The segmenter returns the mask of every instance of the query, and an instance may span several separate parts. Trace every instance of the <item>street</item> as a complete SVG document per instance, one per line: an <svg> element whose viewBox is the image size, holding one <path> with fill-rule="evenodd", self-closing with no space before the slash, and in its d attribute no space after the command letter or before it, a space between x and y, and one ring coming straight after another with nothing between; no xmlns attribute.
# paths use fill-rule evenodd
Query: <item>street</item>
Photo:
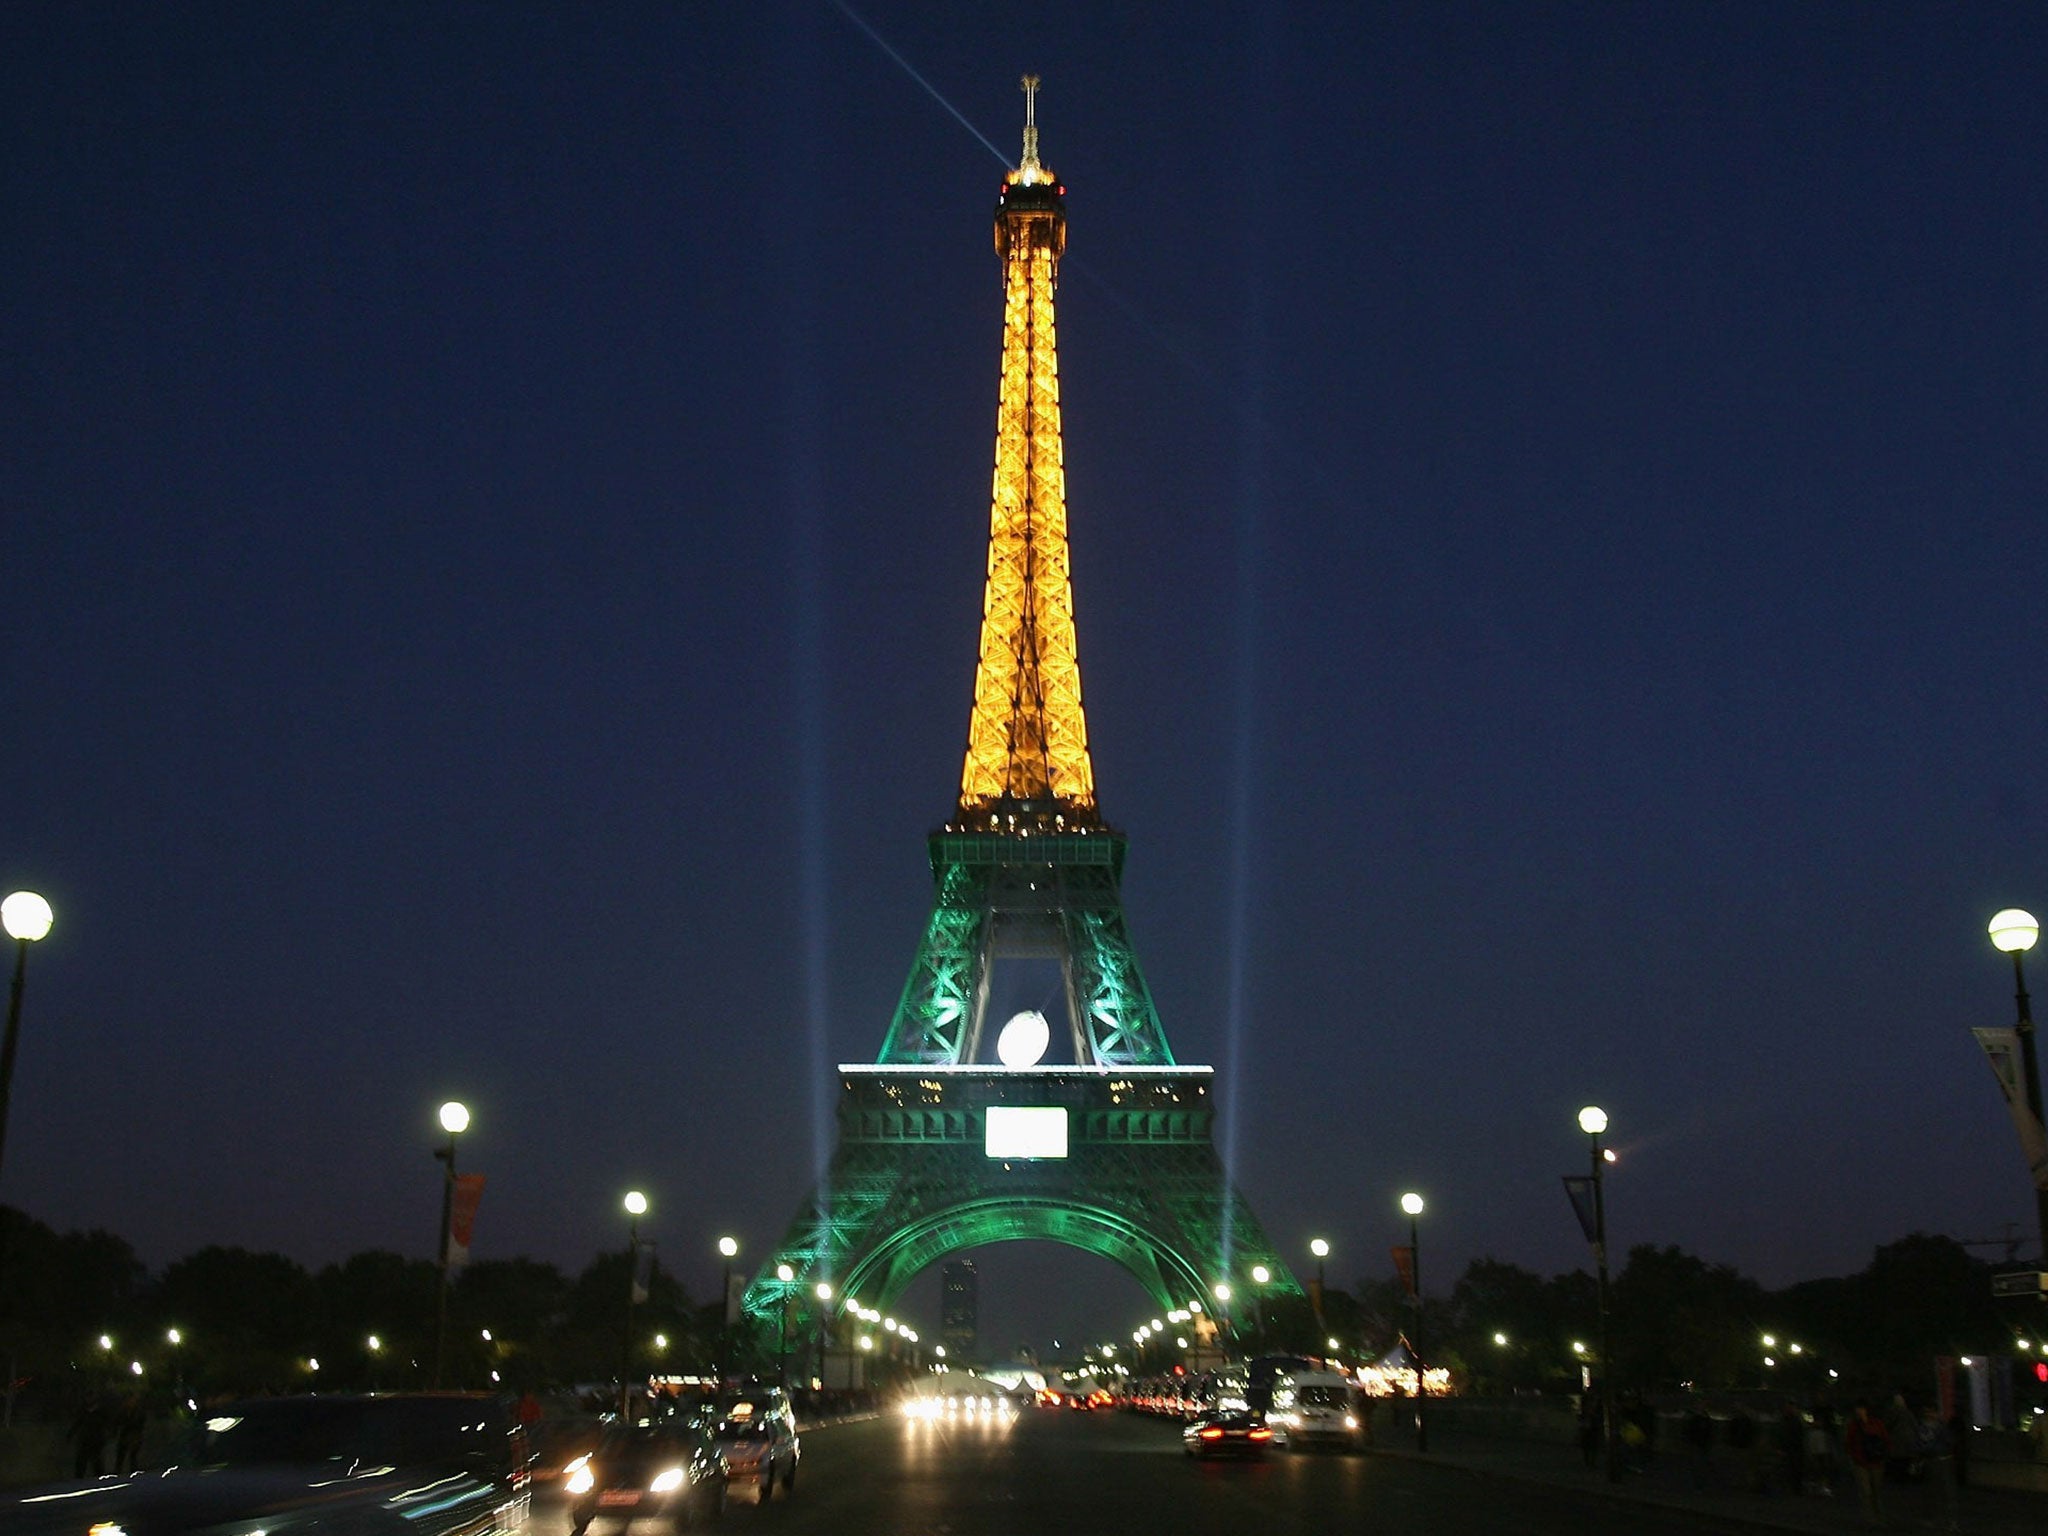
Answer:
<svg viewBox="0 0 2048 1536"><path fill-rule="evenodd" d="M1177 1422L1122 1414L1029 1410L1013 1420L989 1423L911 1422L896 1415L805 1430L801 1470L794 1494L757 1509L746 1496L730 1501L726 1525L798 1536L1040 1536L1044 1533L1240 1533L1257 1530L1383 1530L1429 1536L1652 1536L1721 1528L1638 1506L1613 1505L1601 1498L1388 1457L1274 1452L1262 1463L1194 1463L1182 1455ZM566 1536L569 1524L559 1503L537 1504L530 1529L538 1536ZM591 1536L611 1536L618 1526L600 1521Z"/></svg>

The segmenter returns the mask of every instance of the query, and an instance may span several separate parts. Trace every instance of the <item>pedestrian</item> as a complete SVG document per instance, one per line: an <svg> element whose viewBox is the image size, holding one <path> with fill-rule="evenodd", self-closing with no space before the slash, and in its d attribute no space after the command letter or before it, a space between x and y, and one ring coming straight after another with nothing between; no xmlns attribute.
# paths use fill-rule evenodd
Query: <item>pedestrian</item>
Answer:
<svg viewBox="0 0 2048 1536"><path fill-rule="evenodd" d="M1968 1475L1974 1427L1968 1383L1964 1383L1955 1396L1954 1412L1950 1421L1953 1456L1953 1472L1958 1489L1968 1486Z"/></svg>
<svg viewBox="0 0 2048 1536"><path fill-rule="evenodd" d="M104 1456L109 1427L108 1416L102 1399L96 1394L87 1400L72 1424L69 1435L75 1446L73 1472L74 1478L99 1477L104 1473Z"/></svg>
<svg viewBox="0 0 2048 1536"><path fill-rule="evenodd" d="M1688 1447L1693 1472L1692 1483L1697 1491L1709 1490L1715 1482L1712 1459L1716 1433L1716 1427L1703 1399L1696 1396L1690 1402L1682 1424L1682 1435Z"/></svg>
<svg viewBox="0 0 2048 1536"><path fill-rule="evenodd" d="M1922 1408L1915 1448L1925 1476L1939 1487L1945 1530L1958 1531L1958 1500L1953 1438L1949 1425L1941 1418L1937 1404L1930 1401Z"/></svg>
<svg viewBox="0 0 2048 1536"><path fill-rule="evenodd" d="M114 1468L117 1474L125 1476L137 1471L147 1423L147 1412L140 1392L124 1395L115 1424Z"/></svg>
<svg viewBox="0 0 2048 1536"><path fill-rule="evenodd" d="M1806 1464L1813 1491L1824 1497L1833 1497L1838 1490L1840 1428L1834 1408L1823 1398L1814 1404L1807 1440Z"/></svg>
<svg viewBox="0 0 2048 1536"><path fill-rule="evenodd" d="M1916 1475L1915 1446L1918 1436L1919 1420L1908 1405L1903 1392L1895 1392L1885 1416L1884 1424L1890 1443L1886 1466L1887 1478L1896 1485L1914 1481Z"/></svg>
<svg viewBox="0 0 2048 1536"><path fill-rule="evenodd" d="M1857 1401L1846 1427L1844 1447L1857 1488L1860 1507L1867 1525L1877 1529L1883 1522L1882 1486L1891 1447L1885 1426L1872 1412L1867 1401Z"/></svg>
<svg viewBox="0 0 2048 1536"><path fill-rule="evenodd" d="M1803 1494L1805 1485L1805 1462L1806 1426L1804 1416L1795 1404L1788 1401L1782 1407L1776 1431L1776 1448L1785 1481L1794 1497Z"/></svg>

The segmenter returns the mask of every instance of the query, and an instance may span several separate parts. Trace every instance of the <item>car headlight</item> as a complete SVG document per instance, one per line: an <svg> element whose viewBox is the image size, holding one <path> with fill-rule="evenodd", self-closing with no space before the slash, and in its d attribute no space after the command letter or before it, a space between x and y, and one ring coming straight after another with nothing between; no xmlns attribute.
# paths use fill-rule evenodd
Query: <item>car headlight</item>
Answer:
<svg viewBox="0 0 2048 1536"><path fill-rule="evenodd" d="M664 1470L657 1475L650 1484L650 1491L657 1493L671 1492L682 1486L685 1479L685 1469L679 1465Z"/></svg>
<svg viewBox="0 0 2048 1536"><path fill-rule="evenodd" d="M575 1495L580 1495L591 1491L594 1485L594 1475L587 1458L580 1458L570 1464L565 1480L566 1491Z"/></svg>
<svg viewBox="0 0 2048 1536"><path fill-rule="evenodd" d="M1347 1414L1344 1421L1346 1429L1353 1430L1358 1429L1358 1420L1356 1416L1351 1414Z"/></svg>

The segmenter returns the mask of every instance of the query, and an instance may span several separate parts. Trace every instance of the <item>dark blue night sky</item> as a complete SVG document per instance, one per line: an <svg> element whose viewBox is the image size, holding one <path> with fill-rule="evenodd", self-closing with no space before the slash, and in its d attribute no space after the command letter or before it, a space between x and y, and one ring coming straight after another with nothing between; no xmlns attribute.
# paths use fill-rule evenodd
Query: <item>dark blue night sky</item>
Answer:
<svg viewBox="0 0 2048 1536"><path fill-rule="evenodd" d="M961 5L866 0L859 16L1010 158L1026 69L1042 74L1043 155L1070 188L1060 353L1082 666L1102 807L1131 837L1126 910L1177 1055L1222 1068L1237 1175L1283 1251L1329 1236L1334 1280L1385 1272L1400 1189L1424 1190L1435 1284L1486 1253L1550 1273L1587 1261L1557 1178L1584 1160L1574 1111L1598 1100L1615 1120L1615 1241L1675 1243L1773 1284L1852 1270L1913 1229L1977 1238L2032 1218L2018 1143L1967 1027L2010 1021L2010 971L1982 930L1999 906L2048 908L2043 501L2048 482L2048 14L2033 6ZM623 1236L618 1191L647 1187L664 1264L713 1289L719 1231L765 1254L828 1148L832 1065L878 1049L930 901L923 835L950 812L966 730L985 549L1001 306L988 220L1002 165L839 6L785 4L16 6L0 26L0 508L4 508L0 883L48 894L58 927L33 956L1 1198L59 1227L108 1226L158 1264L213 1241L327 1260L370 1245L429 1253L437 1214L432 1111L449 1094L474 1106L464 1165L489 1174L475 1251L577 1264ZM984 1253L992 1328L1121 1336L1150 1305L1099 1259Z"/></svg>

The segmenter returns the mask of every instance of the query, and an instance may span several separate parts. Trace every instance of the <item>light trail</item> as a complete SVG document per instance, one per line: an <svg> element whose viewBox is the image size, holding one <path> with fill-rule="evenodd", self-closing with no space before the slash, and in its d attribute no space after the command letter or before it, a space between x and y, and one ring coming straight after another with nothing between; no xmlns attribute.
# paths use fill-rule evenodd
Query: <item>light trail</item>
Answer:
<svg viewBox="0 0 2048 1536"><path fill-rule="evenodd" d="M923 89L990 152L1006 170L1012 168L1010 159L938 90L935 86L882 37L879 32L843 0L833 0L836 9L857 27L892 61Z"/></svg>

